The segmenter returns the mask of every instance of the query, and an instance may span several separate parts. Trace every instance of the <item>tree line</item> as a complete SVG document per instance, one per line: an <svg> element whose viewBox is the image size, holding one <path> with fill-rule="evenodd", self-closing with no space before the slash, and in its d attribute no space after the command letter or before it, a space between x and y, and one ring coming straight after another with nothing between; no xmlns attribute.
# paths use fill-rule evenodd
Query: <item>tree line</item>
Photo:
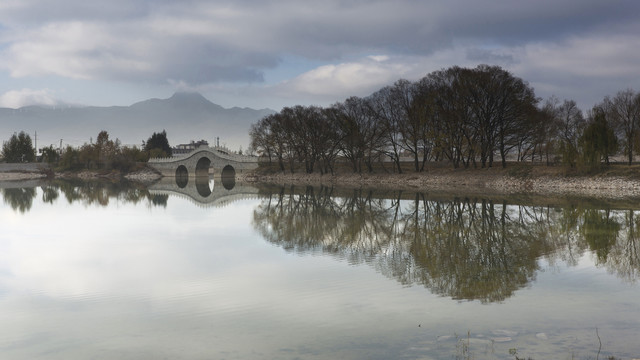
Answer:
<svg viewBox="0 0 640 360"><path fill-rule="evenodd" d="M620 151L624 153L629 164L633 163L633 155L640 147L640 95L631 89L620 91L614 98L607 97L584 115L573 100L561 101L554 96L542 102L528 83L498 66L480 65L475 68L452 67L433 72L414 82L402 79L363 98L354 96L328 107L302 106L285 107L280 112L264 117L250 128L251 149L278 166L283 172L288 167L292 172L300 165L307 172L333 173L335 164L340 161L349 163L354 172L373 171L375 163L391 161L396 172L403 172L402 161L409 157L414 171L423 172L427 163L434 161L450 163L454 168L493 167L497 161L505 168L508 160L544 162L548 165L561 163L571 167L582 166L598 167Z"/></svg>
<svg viewBox="0 0 640 360"><path fill-rule="evenodd" d="M59 170L117 170L125 172L133 170L138 162L145 162L151 157L162 157L171 156L172 151L168 141L166 131L154 132L141 147L133 146L123 146L118 139L112 140L108 132L103 130L99 132L96 140L78 147L68 146L64 148L54 148L53 145L41 149L41 158L36 159L36 151L30 136L23 131L12 136L9 140L4 142L2 148L2 157L4 161L10 163L31 162L40 161L52 164Z"/></svg>

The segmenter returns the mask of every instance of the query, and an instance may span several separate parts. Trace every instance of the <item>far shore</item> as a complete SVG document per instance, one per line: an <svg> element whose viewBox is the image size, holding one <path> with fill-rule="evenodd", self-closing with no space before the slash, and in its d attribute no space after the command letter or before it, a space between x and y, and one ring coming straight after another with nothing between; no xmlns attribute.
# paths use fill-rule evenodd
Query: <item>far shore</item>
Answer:
<svg viewBox="0 0 640 360"><path fill-rule="evenodd" d="M596 172L582 173L558 166L516 164L503 169L499 167L468 169L455 169L443 167L430 168L420 173L409 171L399 174L380 171L372 173L354 173L345 169L335 174L309 174L302 172L276 171L272 168L266 168L236 174L236 181L247 183L268 183L282 185L340 186L406 190L460 192L483 194L512 194L571 195L608 198L631 198L640 197L640 165L629 166L618 164ZM142 183L152 183L162 176L146 167L128 174L89 171L56 173L48 169L19 170L2 168L4 164L0 164L0 182L55 178L105 179L116 180L123 178Z"/></svg>

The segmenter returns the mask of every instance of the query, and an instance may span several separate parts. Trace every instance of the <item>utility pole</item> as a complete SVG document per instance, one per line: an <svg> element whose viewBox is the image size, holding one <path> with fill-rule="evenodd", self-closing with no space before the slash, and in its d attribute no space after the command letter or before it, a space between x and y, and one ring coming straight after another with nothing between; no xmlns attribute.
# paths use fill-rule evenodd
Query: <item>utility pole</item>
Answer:
<svg viewBox="0 0 640 360"><path fill-rule="evenodd" d="M35 131L34 140L35 145L36 161L37 161L38 152L37 141L37 131Z"/></svg>

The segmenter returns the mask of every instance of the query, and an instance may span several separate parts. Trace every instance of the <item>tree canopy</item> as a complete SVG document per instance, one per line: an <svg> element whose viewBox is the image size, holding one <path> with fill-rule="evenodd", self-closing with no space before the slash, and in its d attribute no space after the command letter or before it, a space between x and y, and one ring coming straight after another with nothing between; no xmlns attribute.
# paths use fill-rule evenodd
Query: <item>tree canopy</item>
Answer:
<svg viewBox="0 0 640 360"><path fill-rule="evenodd" d="M35 151L30 136L23 131L18 134L14 133L10 139L3 144L2 153L4 160L9 163L32 162L36 159Z"/></svg>
<svg viewBox="0 0 640 360"><path fill-rule="evenodd" d="M597 167L603 159L609 165L609 156L615 154L618 149L618 141L610 124L607 120L605 111L597 106L592 111L593 113L591 122L586 126L580 139L580 143L582 147L585 163L593 167Z"/></svg>
<svg viewBox="0 0 640 360"><path fill-rule="evenodd" d="M295 161L305 164L307 173L314 171L313 163L321 162L320 170L333 168L332 163L340 156L351 164L354 172L373 171L373 164L390 158L397 172L402 172L400 158L411 158L415 172L424 171L426 162L447 160L458 166L476 166L478 158L482 167L494 166L494 154L499 154L502 167L506 166L507 155L516 147L522 152L531 141L534 125L531 119L536 117L538 100L529 84L497 66L481 65L473 69L456 67L431 73L417 82L401 79L365 98L351 97L324 110L318 108L298 106L283 109L280 113L263 118L251 131L252 147L272 159L274 154L282 170L285 160L293 165Z"/></svg>
<svg viewBox="0 0 640 360"><path fill-rule="evenodd" d="M144 146L144 150L151 153L152 152L154 153L153 157L160 156L172 156L172 151L168 141L166 131L164 130L158 133L154 132L150 138L145 142Z"/></svg>

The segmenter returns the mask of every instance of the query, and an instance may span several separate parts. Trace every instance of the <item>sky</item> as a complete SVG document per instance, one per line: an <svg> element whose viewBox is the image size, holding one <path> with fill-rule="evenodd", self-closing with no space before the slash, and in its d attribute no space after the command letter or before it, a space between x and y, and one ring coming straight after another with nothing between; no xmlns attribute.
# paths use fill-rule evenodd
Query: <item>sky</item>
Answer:
<svg viewBox="0 0 640 360"><path fill-rule="evenodd" d="M452 66L474 67L480 64L498 65L531 84L539 98L574 99L584 112L608 96L629 88L640 92L640 0L547 0L525 1L503 0L322 0L242 0L226 1L204 0L55 0L1 0L0 5L0 107L16 108L28 105L54 105L126 106L150 98L168 98L176 91L196 91L221 106L281 109L285 106L302 105L328 106L352 96L366 96L400 79L417 80L431 72Z"/></svg>

